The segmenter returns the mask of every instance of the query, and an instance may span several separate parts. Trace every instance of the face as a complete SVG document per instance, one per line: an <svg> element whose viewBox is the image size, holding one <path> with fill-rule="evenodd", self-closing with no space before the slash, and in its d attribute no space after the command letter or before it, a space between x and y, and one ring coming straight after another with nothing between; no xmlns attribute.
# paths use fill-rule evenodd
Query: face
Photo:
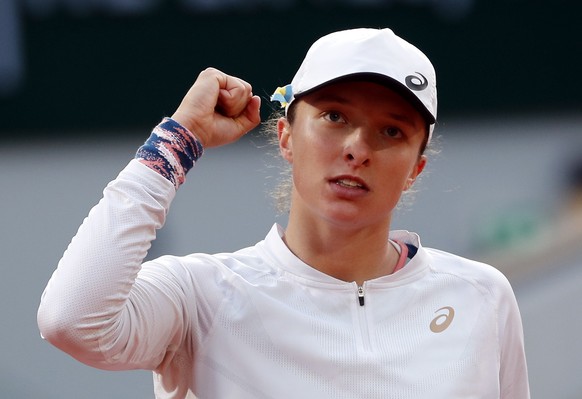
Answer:
<svg viewBox="0 0 582 399"><path fill-rule="evenodd" d="M403 191L408 190L424 167L426 160L420 152L426 137L426 124L419 112L398 94L385 86L370 82L353 81L337 83L323 88L303 97L294 105L295 117L292 125L284 118L279 121L278 127L281 155L292 164L293 178L293 190L290 217L299 217L301 222L323 222L351 228L363 228L368 227L389 228L391 215Z"/></svg>

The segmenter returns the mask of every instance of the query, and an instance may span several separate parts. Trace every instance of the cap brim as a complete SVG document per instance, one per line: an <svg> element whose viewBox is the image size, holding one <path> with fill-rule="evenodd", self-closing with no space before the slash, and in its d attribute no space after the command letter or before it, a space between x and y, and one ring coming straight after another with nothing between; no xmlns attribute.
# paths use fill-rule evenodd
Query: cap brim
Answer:
<svg viewBox="0 0 582 399"><path fill-rule="evenodd" d="M417 110L427 122L430 125L434 124L436 120L435 118L418 97L408 88L397 80L382 74L370 72L360 72L341 76L330 80L329 80L310 89L293 95L296 99L332 84L344 81L364 81L377 83L385 86L393 90L403 97L407 101Z"/></svg>

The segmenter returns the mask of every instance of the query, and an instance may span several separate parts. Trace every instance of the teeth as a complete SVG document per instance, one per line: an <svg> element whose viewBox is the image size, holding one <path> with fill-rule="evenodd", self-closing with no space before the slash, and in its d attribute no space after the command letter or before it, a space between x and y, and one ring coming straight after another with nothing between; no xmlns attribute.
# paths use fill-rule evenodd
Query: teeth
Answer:
<svg viewBox="0 0 582 399"><path fill-rule="evenodd" d="M337 181L337 184L347 187L357 187L361 188L364 187L360 184L354 181L346 179L341 179Z"/></svg>

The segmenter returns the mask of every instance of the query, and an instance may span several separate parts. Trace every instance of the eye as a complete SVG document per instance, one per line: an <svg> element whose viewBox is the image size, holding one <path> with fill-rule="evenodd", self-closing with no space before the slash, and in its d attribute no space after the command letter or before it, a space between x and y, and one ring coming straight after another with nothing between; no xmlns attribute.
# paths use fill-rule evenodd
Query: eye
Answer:
<svg viewBox="0 0 582 399"><path fill-rule="evenodd" d="M393 138L398 138L402 137L403 133L402 133L401 129L400 129L396 127L389 127L384 129L383 134L388 137Z"/></svg>
<svg viewBox="0 0 582 399"><path fill-rule="evenodd" d="M332 122L337 123L341 123L345 122L345 120L340 112L334 111L329 111L324 114L324 118L329 121Z"/></svg>

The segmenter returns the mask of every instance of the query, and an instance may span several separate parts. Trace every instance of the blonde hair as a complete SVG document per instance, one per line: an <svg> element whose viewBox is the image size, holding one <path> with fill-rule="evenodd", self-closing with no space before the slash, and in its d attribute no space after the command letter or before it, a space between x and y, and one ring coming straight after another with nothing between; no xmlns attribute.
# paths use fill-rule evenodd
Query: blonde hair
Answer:
<svg viewBox="0 0 582 399"><path fill-rule="evenodd" d="M279 119L285 117L284 111L280 110L274 110L268 119L262 123L261 132L265 137L271 149L270 153L277 161L279 169L277 184L271 189L269 193L274 202L275 209L281 215L289 212L291 204L291 194L293 186L292 171L291 165L282 158L279 152L279 148L278 131L277 126Z"/></svg>

